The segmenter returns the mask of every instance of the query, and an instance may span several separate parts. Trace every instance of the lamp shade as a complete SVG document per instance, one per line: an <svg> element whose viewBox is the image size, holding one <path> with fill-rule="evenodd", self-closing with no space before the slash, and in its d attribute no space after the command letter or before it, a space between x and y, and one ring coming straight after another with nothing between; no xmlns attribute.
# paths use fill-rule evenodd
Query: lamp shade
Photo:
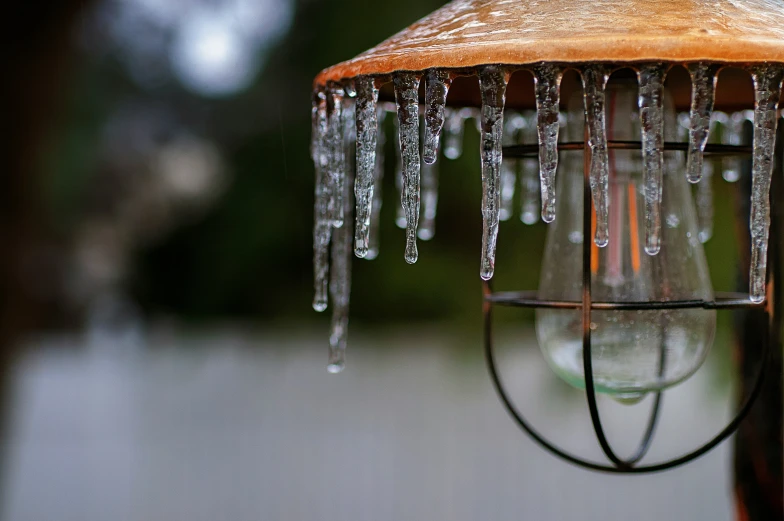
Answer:
<svg viewBox="0 0 784 521"><path fill-rule="evenodd" d="M381 75L401 71L420 71L431 68L467 68L487 64L525 65L540 62L562 63L667 61L672 62L714 61L723 63L784 62L784 7L774 0L688 0L651 1L647 0L598 0L586 1L564 0L532 1L510 0L455 0L357 57L325 69L315 79L316 86L362 75Z"/></svg>

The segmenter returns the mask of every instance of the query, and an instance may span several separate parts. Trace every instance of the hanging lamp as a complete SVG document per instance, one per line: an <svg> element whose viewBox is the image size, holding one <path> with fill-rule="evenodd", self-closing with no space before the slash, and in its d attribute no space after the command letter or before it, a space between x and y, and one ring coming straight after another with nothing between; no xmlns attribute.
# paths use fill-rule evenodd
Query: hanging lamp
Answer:
<svg viewBox="0 0 784 521"><path fill-rule="evenodd" d="M314 242L315 310L333 309L329 370L338 373L344 365L352 257L373 258L376 253L383 134L379 122L388 111L396 115L401 203L397 220L406 230L405 261L413 264L418 259L417 240L432 237L437 183L432 168L439 156L457 157L464 120L474 117L480 130L483 228L479 269L484 285L485 351L491 377L504 405L521 428L551 453L583 467L606 472L643 473L673 468L708 452L735 431L758 396L772 340L768 332L754 385L733 420L711 440L683 456L658 463L640 465L655 431L662 391L690 376L699 366L712 343L716 309L749 309L766 313L771 332L781 328L780 295L773 283L781 270L777 247L769 250L771 185L784 63L784 9L774 1L591 1L456 0L355 58L324 70L314 79L312 156L316 167ZM594 430L608 463L590 461L559 448L534 429L513 404L501 381L493 352L491 310L496 305L536 308L538 337L550 365L569 382L585 390ZM707 173L713 168L703 155L725 156L725 179L737 180L738 157L751 155L750 273L748 294L713 294L701 245L711 235L703 220L710 211ZM539 197L541 218L550 226L540 289L532 292L493 292L491 288L499 223L510 216L516 173L505 166L511 159L522 164L523 222L533 222L530 203ZM632 458L619 458L606 439L597 406L597 392L633 403L650 392L656 396L643 439ZM753 127L753 144L742 145L743 123L748 120ZM533 81L508 81L517 71L528 71ZM689 184L699 184L696 211ZM675 151L686 151L686 162L678 161ZM717 78L722 69L722 88L717 94ZM538 176L529 174L538 157Z"/></svg>

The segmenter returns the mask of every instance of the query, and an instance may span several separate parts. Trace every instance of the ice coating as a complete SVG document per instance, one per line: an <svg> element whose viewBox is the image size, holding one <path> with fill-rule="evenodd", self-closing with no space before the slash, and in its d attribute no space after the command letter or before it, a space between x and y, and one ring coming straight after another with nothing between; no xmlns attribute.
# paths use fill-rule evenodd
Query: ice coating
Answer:
<svg viewBox="0 0 784 521"><path fill-rule="evenodd" d="M445 119L445 108L446 100L451 81L449 73L443 70L434 69L427 72L425 79L426 85L425 106L425 127L423 149L423 163L431 165L436 162L439 146L439 138Z"/></svg>
<svg viewBox="0 0 784 521"><path fill-rule="evenodd" d="M421 170L421 182L422 198L421 219L417 234L420 240L429 240L433 238L435 234L435 221L437 212L438 194L438 163L428 164L422 161Z"/></svg>
<svg viewBox="0 0 784 521"><path fill-rule="evenodd" d="M482 100L481 119L481 139L482 201L483 230L480 275L483 280L488 280L493 277L500 209L501 187L502 142L506 86L510 75L504 69L494 66L486 66L479 71L479 81Z"/></svg>
<svg viewBox="0 0 784 521"><path fill-rule="evenodd" d="M315 171L314 216L313 244L314 290L313 308L320 312L327 308L328 301L329 246L332 230L332 225L329 219L327 208L330 193L329 180L327 172L328 153L327 148L327 104L324 92L318 92L313 102L312 121L311 154L314 163Z"/></svg>
<svg viewBox="0 0 784 521"><path fill-rule="evenodd" d="M327 102L327 133L326 137L327 157L327 173L329 188L329 195L327 205L328 218L334 227L339 227L343 225L344 212L343 205L343 189L345 173L345 153L343 128L345 121L343 114L343 92L341 87L331 86L327 90L326 98Z"/></svg>
<svg viewBox="0 0 784 521"><path fill-rule="evenodd" d="M770 190L778 116L777 112L784 70L781 66L765 64L751 69L755 93L754 124L754 140L752 166L752 190L750 223L751 239L750 283L750 299L755 302L761 302L765 299L766 289L766 273L768 240L770 224Z"/></svg>
<svg viewBox="0 0 784 521"><path fill-rule="evenodd" d="M555 219L555 179L558 163L558 147L560 87L563 72L559 66L545 63L534 67L535 97L537 112L537 124L539 144L539 163L542 219L548 223Z"/></svg>
<svg viewBox="0 0 784 521"><path fill-rule="evenodd" d="M376 158L378 126L377 110L378 90L372 77L360 77L355 80L354 85L356 89L355 121L356 129L356 174L354 186L354 192L356 203L355 240L354 251L356 256L362 258L367 256L369 245L370 224L374 199L374 175L376 167Z"/></svg>
<svg viewBox="0 0 784 521"><path fill-rule="evenodd" d="M661 245L660 231L661 225L662 177L663 165L663 98L664 80L667 69L666 65L657 63L642 65L638 72L639 91L638 100L641 126L644 197L645 201L645 252L650 255L655 255L659 252Z"/></svg>
<svg viewBox="0 0 784 521"><path fill-rule="evenodd" d="M713 110L717 77L719 66L715 64L695 63L688 66L692 84L692 92L686 173L689 183L698 183L703 172L703 154L710 130L711 116Z"/></svg>
<svg viewBox="0 0 784 521"><path fill-rule="evenodd" d="M396 156L395 177L395 186L402 202L404 196L404 192L403 159L400 146L400 140L398 137L400 133L399 119L395 116L394 121L394 131L396 138L394 139ZM402 229L406 229L406 211L404 206L401 204L395 206L395 220L396 226Z"/></svg>
<svg viewBox="0 0 784 521"><path fill-rule="evenodd" d="M350 170L347 174L343 197L346 220L343 226L333 231L331 254L331 267L329 285L329 292L332 303L332 312L329 342L328 372L337 373L343 370L345 366L345 352L347 340L347 332L349 316L349 306L351 283L352 240L353 239L352 220L353 199L350 187L353 180Z"/></svg>
<svg viewBox="0 0 784 521"><path fill-rule="evenodd" d="M402 159L403 173L403 186L401 202L405 210L406 222L406 239L405 260L409 263L415 263L418 257L416 239L420 206L420 181L419 120L419 103L418 92L420 77L412 73L402 72L394 75L394 86L399 126L400 155Z"/></svg>
<svg viewBox="0 0 784 521"><path fill-rule="evenodd" d="M517 181L517 171L519 164L519 160L515 158L504 158L501 169L501 196L499 218L502 222L511 218L513 214L513 203L515 188ZM504 120L504 124L503 141L504 145L513 145L518 144L520 130L524 127L525 123L523 117L519 113L511 111L507 111Z"/></svg>
<svg viewBox="0 0 784 521"><path fill-rule="evenodd" d="M609 164L605 118L605 89L611 70L608 66L601 64L584 67L582 73L584 92L585 118L588 134L588 144L591 151L590 174L590 183L596 216L596 229L594 241L597 246L604 247L608 244L609 186Z"/></svg>
<svg viewBox="0 0 784 521"><path fill-rule="evenodd" d="M368 243L368 249L365 259L370 260L374 259L378 256L379 250L379 223L382 204L382 193L384 170L384 149L386 141L386 137L383 124L386 116L386 112L381 106L377 110L377 146L375 159L374 176L374 186Z"/></svg>
<svg viewBox="0 0 784 521"><path fill-rule="evenodd" d="M519 160L521 192L521 205L520 218L523 223L530 225L537 223L541 212L540 197L539 166L537 158L527 157ZM538 139L537 135L536 112L528 112L523 115L524 126L521 132L522 139L522 143L527 144L535 143Z"/></svg>

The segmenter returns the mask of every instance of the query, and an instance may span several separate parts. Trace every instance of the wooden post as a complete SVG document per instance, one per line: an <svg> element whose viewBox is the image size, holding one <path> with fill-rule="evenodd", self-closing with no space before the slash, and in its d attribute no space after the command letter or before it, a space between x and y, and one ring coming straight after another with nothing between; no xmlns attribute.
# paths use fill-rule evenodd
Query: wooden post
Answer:
<svg viewBox="0 0 784 521"><path fill-rule="evenodd" d="M784 291L783 267L784 242L784 132L780 125L778 135L775 166L771 191L772 205L770 239L768 254L768 297L770 307L774 304L770 324L761 312L743 311L736 313L736 359L739 378L739 394L745 395L753 383L762 343L767 333L772 343L769 364L761 394L746 420L741 424L735 438L734 481L737 521L771 521L784 519L784 484L782 480L784 461L782 454L782 314ZM748 221L750 194L750 175L745 175L741 181L743 185L736 206L740 213L738 221L746 225L739 227L739 241L745 252L749 251ZM746 289L749 269L747 253L740 267Z"/></svg>

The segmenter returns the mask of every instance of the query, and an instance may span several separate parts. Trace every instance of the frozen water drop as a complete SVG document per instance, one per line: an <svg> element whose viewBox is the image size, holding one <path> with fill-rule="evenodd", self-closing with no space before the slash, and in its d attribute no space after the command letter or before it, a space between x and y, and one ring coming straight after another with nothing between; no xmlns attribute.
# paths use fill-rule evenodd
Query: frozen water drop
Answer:
<svg viewBox="0 0 784 521"><path fill-rule="evenodd" d="M642 401L647 395L647 393L641 392L629 392L625 393L610 394L610 396L617 402L624 405L634 405Z"/></svg>
<svg viewBox="0 0 784 521"><path fill-rule="evenodd" d="M777 65L763 65L752 68L755 96L754 121L754 140L752 166L752 187L750 224L751 238L750 283L750 296L752 301L759 302L765 300L767 255L770 221L770 190L778 119L777 114L784 68Z"/></svg>
<svg viewBox="0 0 784 521"><path fill-rule="evenodd" d="M600 247L605 247L609 240L608 224L609 206L609 165L605 119L605 89L611 70L608 66L601 64L584 67L582 72L584 91L585 119L588 132L588 144L591 151L590 174L590 183L596 216L596 223L595 244Z"/></svg>
<svg viewBox="0 0 784 521"><path fill-rule="evenodd" d="M354 187L356 204L355 245L355 256L362 258L367 255L369 247L370 224L374 199L374 174L376 166L376 157L378 130L377 107L378 91L374 79L370 77L360 77L355 80L356 95L356 177Z"/></svg>
<svg viewBox="0 0 784 521"><path fill-rule="evenodd" d="M406 238L405 261L411 264L417 261L418 255L416 239L420 207L420 166L421 162L419 148L419 103L418 92L420 77L412 73L402 72L394 75L394 84L399 126L399 139L403 170L402 205L405 211L406 223Z"/></svg>
<svg viewBox="0 0 784 521"><path fill-rule="evenodd" d="M344 353L340 350L336 350L330 353L330 361L327 367L328 372L332 374L337 374L341 372L345 369Z"/></svg>
<svg viewBox="0 0 784 521"><path fill-rule="evenodd" d="M703 171L703 155L710 129L711 116L714 104L714 96L719 66L715 64L695 63L688 66L692 84L692 97L691 102L687 165L687 178L690 183L698 183Z"/></svg>
<svg viewBox="0 0 784 521"><path fill-rule="evenodd" d="M425 123L425 128L423 148L423 163L430 165L435 163L438 154L439 138L445 119L445 108L446 100L451 81L449 73L443 70L433 69L426 74Z"/></svg>
<svg viewBox="0 0 784 521"><path fill-rule="evenodd" d="M537 125L539 144L539 161L542 219L549 224L555 219L555 179L558 163L558 149L560 86L562 71L559 66L544 63L534 67L535 95L537 114Z"/></svg>
<svg viewBox="0 0 784 521"><path fill-rule="evenodd" d="M661 226L661 214L663 155L663 98L664 82L667 66L659 63L642 65L638 72L639 90L638 101L642 134L643 181L645 205L645 250L648 255L657 255L661 246L660 230Z"/></svg>
<svg viewBox="0 0 784 521"><path fill-rule="evenodd" d="M508 74L504 69L496 66L486 66L479 71L479 80L482 100L481 119L482 206L483 226L482 251L480 275L483 280L488 280L493 277L500 209L502 148L505 96Z"/></svg>

